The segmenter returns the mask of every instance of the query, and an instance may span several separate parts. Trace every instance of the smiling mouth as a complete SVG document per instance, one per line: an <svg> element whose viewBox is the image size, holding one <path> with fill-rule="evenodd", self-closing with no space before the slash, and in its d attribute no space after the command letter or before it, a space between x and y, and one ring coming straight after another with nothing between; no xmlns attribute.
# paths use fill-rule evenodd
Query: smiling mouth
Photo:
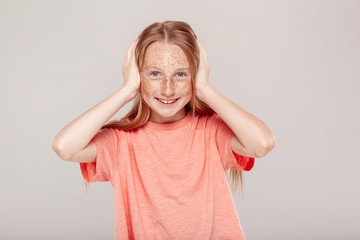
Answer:
<svg viewBox="0 0 360 240"><path fill-rule="evenodd" d="M175 99L170 99L168 100L164 99L156 98L158 101L164 104L171 104L176 102L179 98Z"/></svg>

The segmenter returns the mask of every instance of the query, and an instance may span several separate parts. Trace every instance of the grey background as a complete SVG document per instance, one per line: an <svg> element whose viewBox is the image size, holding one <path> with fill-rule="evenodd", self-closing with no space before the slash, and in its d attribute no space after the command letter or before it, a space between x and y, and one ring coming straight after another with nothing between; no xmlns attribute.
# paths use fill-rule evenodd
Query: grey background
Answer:
<svg viewBox="0 0 360 240"><path fill-rule="evenodd" d="M241 223L248 239L360 239L359 153L360 137L359 129L360 51L360 1L168 1L12 1L8 0L0 3L0 61L1 97L0 239L113 239L113 191L110 183L93 183L88 196L82 185L83 181L78 164L63 161L51 150L51 141L60 129L72 120L111 94L122 85L121 67L127 48L143 29L155 21L182 20L191 24L205 48L211 66L210 83L217 90L265 122L272 130L277 139L277 147L264 158L257 159L254 168L245 175L245 199L234 196ZM129 109L128 105L113 117L121 117Z"/></svg>

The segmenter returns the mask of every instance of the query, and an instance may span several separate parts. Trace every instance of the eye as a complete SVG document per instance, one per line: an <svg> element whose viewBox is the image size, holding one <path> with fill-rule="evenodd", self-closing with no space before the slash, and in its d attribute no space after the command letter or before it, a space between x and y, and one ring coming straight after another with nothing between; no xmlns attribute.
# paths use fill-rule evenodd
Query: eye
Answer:
<svg viewBox="0 0 360 240"><path fill-rule="evenodd" d="M149 74L153 77L157 77L161 74L159 72L155 71L153 72L152 72Z"/></svg>
<svg viewBox="0 0 360 240"><path fill-rule="evenodd" d="M177 77L182 77L180 78L185 77L186 77L186 73L182 72L178 72L180 73L177 73Z"/></svg>

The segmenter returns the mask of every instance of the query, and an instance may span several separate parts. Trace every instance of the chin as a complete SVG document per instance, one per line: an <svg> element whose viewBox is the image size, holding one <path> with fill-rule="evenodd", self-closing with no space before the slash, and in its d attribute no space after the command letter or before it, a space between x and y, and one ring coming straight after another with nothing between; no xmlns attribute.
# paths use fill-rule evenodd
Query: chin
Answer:
<svg viewBox="0 0 360 240"><path fill-rule="evenodd" d="M185 107L185 103L183 107L181 103L181 107L177 106L169 107L168 109L164 109L157 105L159 104L155 102L155 104L153 104L149 105L151 113L150 118L153 122L154 119L157 122L170 122L177 121L181 119L186 115Z"/></svg>

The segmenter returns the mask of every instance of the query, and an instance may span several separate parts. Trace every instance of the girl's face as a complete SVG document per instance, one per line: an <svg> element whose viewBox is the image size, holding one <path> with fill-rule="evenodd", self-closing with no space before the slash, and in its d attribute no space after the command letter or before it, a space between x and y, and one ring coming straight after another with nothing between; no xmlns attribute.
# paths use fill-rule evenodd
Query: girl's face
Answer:
<svg viewBox="0 0 360 240"><path fill-rule="evenodd" d="M162 42L154 42L148 46L144 56L144 60L141 72L140 71L141 79L141 94L145 102L151 109L149 121L160 123L172 122L180 120L186 116L185 106L190 100L192 95L191 74L189 64L185 54L179 46Z"/></svg>

